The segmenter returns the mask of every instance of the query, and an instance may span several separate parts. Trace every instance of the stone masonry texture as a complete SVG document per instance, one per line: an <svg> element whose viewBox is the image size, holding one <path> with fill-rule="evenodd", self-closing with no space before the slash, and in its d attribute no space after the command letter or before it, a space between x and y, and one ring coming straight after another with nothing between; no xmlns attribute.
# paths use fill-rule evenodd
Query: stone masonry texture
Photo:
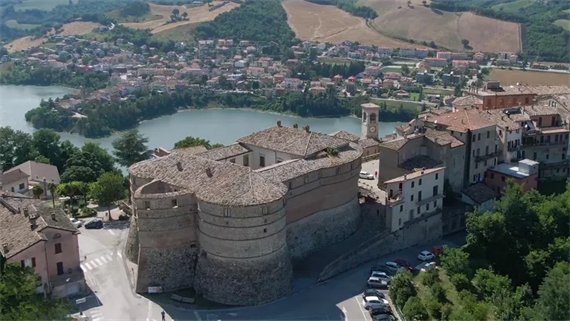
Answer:
<svg viewBox="0 0 570 321"><path fill-rule="evenodd" d="M136 288L136 292L143 293L147 292L149 286L161 286L164 292L193 287L195 267L197 256L197 250L188 248L159 249L141 248L139 255L139 259Z"/></svg>

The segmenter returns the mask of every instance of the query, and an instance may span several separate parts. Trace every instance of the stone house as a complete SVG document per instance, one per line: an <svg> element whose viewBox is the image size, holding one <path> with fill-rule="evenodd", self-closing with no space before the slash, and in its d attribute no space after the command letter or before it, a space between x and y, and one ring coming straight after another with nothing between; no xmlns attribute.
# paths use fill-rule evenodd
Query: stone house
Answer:
<svg viewBox="0 0 570 321"><path fill-rule="evenodd" d="M7 174L14 171L20 171L28 175L28 187L30 191L35 185L40 185L44 191L43 198L51 198L51 193L49 190L48 186L51 182L57 185L60 183L60 178L58 170L55 166L48 164L41 163L33 161L28 161L10 169L3 174Z"/></svg>
<svg viewBox="0 0 570 321"><path fill-rule="evenodd" d="M497 199L498 194L488 187L483 183L478 183L469 186L462 190L461 201L471 205L477 210L481 213L491 212L494 211L495 203Z"/></svg>
<svg viewBox="0 0 570 321"><path fill-rule="evenodd" d="M4 173L0 173L0 191L9 191L15 193L22 193L24 194L28 192L29 188L28 181L29 175L19 169L10 172Z"/></svg>
<svg viewBox="0 0 570 321"><path fill-rule="evenodd" d="M38 201L20 194L4 192L0 197L0 254L6 259L8 264L18 264L33 268L41 280L42 285L36 289L36 293L50 293L63 297L74 295L84 292L86 288L83 271L80 266L78 239L79 232L61 209L50 208Z"/></svg>

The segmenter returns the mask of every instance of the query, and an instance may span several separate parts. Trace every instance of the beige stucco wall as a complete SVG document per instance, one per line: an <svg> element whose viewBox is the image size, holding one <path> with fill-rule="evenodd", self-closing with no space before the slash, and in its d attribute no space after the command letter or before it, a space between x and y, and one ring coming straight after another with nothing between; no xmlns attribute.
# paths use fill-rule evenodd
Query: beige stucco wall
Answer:
<svg viewBox="0 0 570 321"><path fill-rule="evenodd" d="M499 151L502 149L500 140L497 136L495 125L481 129L472 131L471 146L469 153L470 161L468 180L469 181L464 183L474 183L477 176L480 180L484 180L484 174L488 168L495 166L498 162L498 157L489 158L485 161L476 162L477 150L479 150L479 155L482 156L486 155L486 149L488 146L488 153L490 154L495 152L495 145ZM487 137L487 133L489 133L489 137ZM474 136L476 140L472 140Z"/></svg>
<svg viewBox="0 0 570 321"><path fill-rule="evenodd" d="M49 283L49 276L47 258L45 248L45 242L38 242L25 250L8 259L6 264L16 264L20 265L21 261L25 261L26 265L32 267L32 258L34 258L36 263L34 270L41 278L42 284ZM37 292L43 293L44 289L43 286L37 288Z"/></svg>
<svg viewBox="0 0 570 321"><path fill-rule="evenodd" d="M17 193L22 193L28 190L29 188L28 184L28 180L27 178L23 178L14 182L12 182L8 184L2 184L2 190L7 191L9 191ZM23 184L23 187L19 186Z"/></svg>

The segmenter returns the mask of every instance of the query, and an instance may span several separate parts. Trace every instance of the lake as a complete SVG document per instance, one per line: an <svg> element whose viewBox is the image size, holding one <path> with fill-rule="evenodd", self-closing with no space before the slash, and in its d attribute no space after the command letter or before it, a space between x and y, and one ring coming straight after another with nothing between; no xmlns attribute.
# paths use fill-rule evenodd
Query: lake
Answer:
<svg viewBox="0 0 570 321"><path fill-rule="evenodd" d="M341 130L360 135L361 131L360 119L352 117L330 118L305 118L246 110L218 109L206 109L178 113L146 121L140 124L139 131L149 139L149 148L162 147L169 149L178 141L188 136L200 137L208 140L212 143L230 144L239 138L275 125L279 119L284 126L291 126L296 123L301 127L309 125L312 131L329 134ZM0 89L0 126L7 126L29 133L33 133L34 129L31 124L26 122L24 116L26 112L39 106L41 99L56 98L72 92L73 89L52 86L48 87L2 85ZM112 136L99 139L90 139L74 134L60 133L62 140L70 140L74 145L81 146L85 141L99 142L103 148L112 149L112 141L118 137L118 133ZM399 122L386 122L380 124L379 133L380 137L393 133L395 127L404 124Z"/></svg>

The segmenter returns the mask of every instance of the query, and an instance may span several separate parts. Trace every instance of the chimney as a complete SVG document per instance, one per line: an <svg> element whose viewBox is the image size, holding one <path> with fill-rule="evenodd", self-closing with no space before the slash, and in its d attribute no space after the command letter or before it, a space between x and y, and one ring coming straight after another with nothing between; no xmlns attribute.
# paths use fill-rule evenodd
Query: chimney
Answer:
<svg viewBox="0 0 570 321"><path fill-rule="evenodd" d="M404 174L404 180L407 180L407 174Z"/></svg>
<svg viewBox="0 0 570 321"><path fill-rule="evenodd" d="M293 128L297 129L298 128L298 124L296 122L294 125L293 123Z"/></svg>
<svg viewBox="0 0 570 321"><path fill-rule="evenodd" d="M282 126L281 120L279 120L277 121L277 125L280 129Z"/></svg>
<svg viewBox="0 0 570 321"><path fill-rule="evenodd" d="M211 169L208 167L205 171L207 176L210 178L213 176Z"/></svg>
<svg viewBox="0 0 570 321"><path fill-rule="evenodd" d="M305 125L307 126L304 126L304 130L308 133L310 133L310 129L309 125Z"/></svg>
<svg viewBox="0 0 570 321"><path fill-rule="evenodd" d="M2 246L3 252L5 253L9 252L9 247L8 243L3 243Z"/></svg>
<svg viewBox="0 0 570 321"><path fill-rule="evenodd" d="M29 211L27 207L25 207L23 211L25 217L28 217L29 215Z"/></svg>
<svg viewBox="0 0 570 321"><path fill-rule="evenodd" d="M54 221L56 221L56 214L54 213L51 214L51 219Z"/></svg>
<svg viewBox="0 0 570 321"><path fill-rule="evenodd" d="M176 166L178 170L179 171L183 171L183 168L181 163L179 161L178 163L177 161Z"/></svg>
<svg viewBox="0 0 570 321"><path fill-rule="evenodd" d="M20 215L21 213L21 209L19 206L17 210Z"/></svg>

